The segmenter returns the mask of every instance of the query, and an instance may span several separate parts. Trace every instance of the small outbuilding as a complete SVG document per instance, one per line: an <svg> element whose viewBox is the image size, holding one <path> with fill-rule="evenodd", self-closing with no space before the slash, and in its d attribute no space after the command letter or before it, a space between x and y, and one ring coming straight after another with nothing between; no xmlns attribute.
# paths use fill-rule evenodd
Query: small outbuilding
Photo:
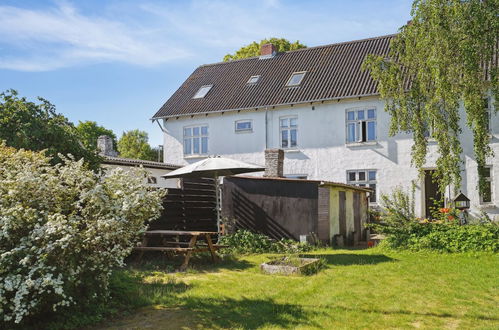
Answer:
<svg viewBox="0 0 499 330"><path fill-rule="evenodd" d="M318 240L328 244L345 245L353 245L366 240L367 235L365 225L368 220L368 199L369 189L335 182L268 177L236 176L238 177L226 177L223 184L222 203L222 216L234 222L235 229L247 229L264 234L276 239L286 238L303 241Z"/></svg>

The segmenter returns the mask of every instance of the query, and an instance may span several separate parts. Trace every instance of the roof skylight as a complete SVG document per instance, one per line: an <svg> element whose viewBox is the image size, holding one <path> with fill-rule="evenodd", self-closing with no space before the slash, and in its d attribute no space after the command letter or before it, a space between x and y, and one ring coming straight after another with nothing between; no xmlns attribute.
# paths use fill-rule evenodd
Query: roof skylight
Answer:
<svg viewBox="0 0 499 330"><path fill-rule="evenodd" d="M256 76L251 76L247 82L247 84L255 84L259 81L260 77L260 75L254 75Z"/></svg>
<svg viewBox="0 0 499 330"><path fill-rule="evenodd" d="M204 85L203 87L202 85L193 97L193 99L204 98L208 92L209 92L213 85Z"/></svg>
<svg viewBox="0 0 499 330"><path fill-rule="evenodd" d="M300 72L294 72L291 76L286 85L287 86L299 86L304 77L306 73L306 71L302 71Z"/></svg>

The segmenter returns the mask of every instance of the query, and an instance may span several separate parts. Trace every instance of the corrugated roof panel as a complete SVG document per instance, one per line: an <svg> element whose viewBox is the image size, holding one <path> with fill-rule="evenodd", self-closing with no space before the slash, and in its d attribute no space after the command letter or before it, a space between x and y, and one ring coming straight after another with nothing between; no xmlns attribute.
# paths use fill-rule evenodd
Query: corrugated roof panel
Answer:
<svg viewBox="0 0 499 330"><path fill-rule="evenodd" d="M278 54L272 58L264 59L254 58L204 65L197 68L159 110L153 118L170 117L239 109L250 109L283 104L313 102L314 101L377 94L376 84L367 72L361 70L362 63L368 54L386 55L389 50L389 45L394 35L380 37L323 46L302 49ZM299 86L290 87L286 85L293 72L307 71ZM197 90L204 85L214 85L204 98L192 99ZM260 75L260 80L254 85L248 85L247 80L254 75Z"/></svg>

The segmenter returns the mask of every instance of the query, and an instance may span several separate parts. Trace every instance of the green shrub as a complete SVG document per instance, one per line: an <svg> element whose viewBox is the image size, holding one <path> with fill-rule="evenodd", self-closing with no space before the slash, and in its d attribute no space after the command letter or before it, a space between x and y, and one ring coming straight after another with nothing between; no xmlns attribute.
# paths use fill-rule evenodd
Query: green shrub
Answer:
<svg viewBox="0 0 499 330"><path fill-rule="evenodd" d="M297 242L293 240L288 239L274 240L262 234L254 233L247 230L239 230L233 234L225 235L220 238L220 244L224 245L228 245L228 248L221 250L225 254L236 254L259 253L296 253L309 251L313 248L310 244Z"/></svg>
<svg viewBox="0 0 499 330"><path fill-rule="evenodd" d="M378 222L371 223L366 226L378 232L385 235L386 239L382 242L382 246L399 249L422 250L428 249L446 252L490 251L495 252L499 251L499 226L489 221L478 221L474 224L464 225L458 225L458 210L446 208L439 209L436 220L422 219L416 218L414 214L413 199L400 189L395 189L391 195L382 195L381 200L381 210Z"/></svg>
<svg viewBox="0 0 499 330"><path fill-rule="evenodd" d="M112 271L121 266L146 228L146 222L160 216L162 191L149 189L142 183L144 172L139 170L135 176L120 169L110 171L106 174L96 173L88 169L82 160L77 161L61 156L63 162L53 166L49 157L42 152L34 152L10 148L0 143L0 327L11 328L16 324L22 324L39 317L47 319L58 314L60 310L85 305L96 306L96 301L106 299L109 292L109 279Z"/></svg>

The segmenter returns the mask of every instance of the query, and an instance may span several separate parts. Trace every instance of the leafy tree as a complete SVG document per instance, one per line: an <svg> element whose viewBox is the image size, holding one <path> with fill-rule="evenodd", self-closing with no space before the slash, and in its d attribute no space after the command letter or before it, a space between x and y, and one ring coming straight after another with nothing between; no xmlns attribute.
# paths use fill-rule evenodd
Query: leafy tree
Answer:
<svg viewBox="0 0 499 330"><path fill-rule="evenodd" d="M305 45L300 43L298 40L292 43L288 40L283 38L272 38L268 39L263 39L258 43L254 41L247 45L242 47L233 54L228 54L224 56L223 61L227 61L246 58L250 57L259 56L260 52L261 46L268 43L271 43L276 46L278 52L283 52L308 47Z"/></svg>
<svg viewBox="0 0 499 330"><path fill-rule="evenodd" d="M490 93L496 98L495 110L498 104L498 76L497 47L499 32L499 1L495 0L486 1L474 0L463 1L457 0L415 0L411 11L412 21L400 29L400 33L392 41L389 55L385 57L371 55L367 57L363 67L370 70L372 77L377 81L381 97L386 100L385 110L391 114L391 135L401 132L412 132L414 141L412 152L413 164L421 170L425 163L428 150L428 130L432 132L431 137L436 140L439 156L436 162L439 181L442 191L448 184L453 184L455 189L459 189L461 181L462 147L459 138L462 128L459 110L460 105L464 105L467 124L473 134L474 155L478 164L480 181L479 186L481 191L484 185L483 172L487 157L493 154L489 144L488 115L484 105L484 98Z"/></svg>
<svg viewBox="0 0 499 330"><path fill-rule="evenodd" d="M118 142L118 151L121 157L128 158L157 161L157 152L154 151L148 143L148 135L146 132L137 129L133 130L124 132Z"/></svg>
<svg viewBox="0 0 499 330"><path fill-rule="evenodd" d="M83 158L88 165L94 169L98 168L101 158L97 155L96 148L87 148L79 141L79 137L77 131L74 126L67 118L60 114L56 113L55 106L48 101L42 98L38 98L40 103L29 102L25 97L18 97L18 92L14 90L10 90L0 94L0 140L5 140L7 145L18 149L22 148L29 150L38 151L46 149L46 153L52 158L54 163L59 163L61 159L58 154L71 154L77 159Z"/></svg>
<svg viewBox="0 0 499 330"><path fill-rule="evenodd" d="M79 121L79 123L76 127L80 140L86 148L92 150L97 148L97 140L99 136L104 135L110 136L113 140L113 145L116 146L117 141L116 136L112 130L104 128L104 127L99 125L94 121Z"/></svg>

